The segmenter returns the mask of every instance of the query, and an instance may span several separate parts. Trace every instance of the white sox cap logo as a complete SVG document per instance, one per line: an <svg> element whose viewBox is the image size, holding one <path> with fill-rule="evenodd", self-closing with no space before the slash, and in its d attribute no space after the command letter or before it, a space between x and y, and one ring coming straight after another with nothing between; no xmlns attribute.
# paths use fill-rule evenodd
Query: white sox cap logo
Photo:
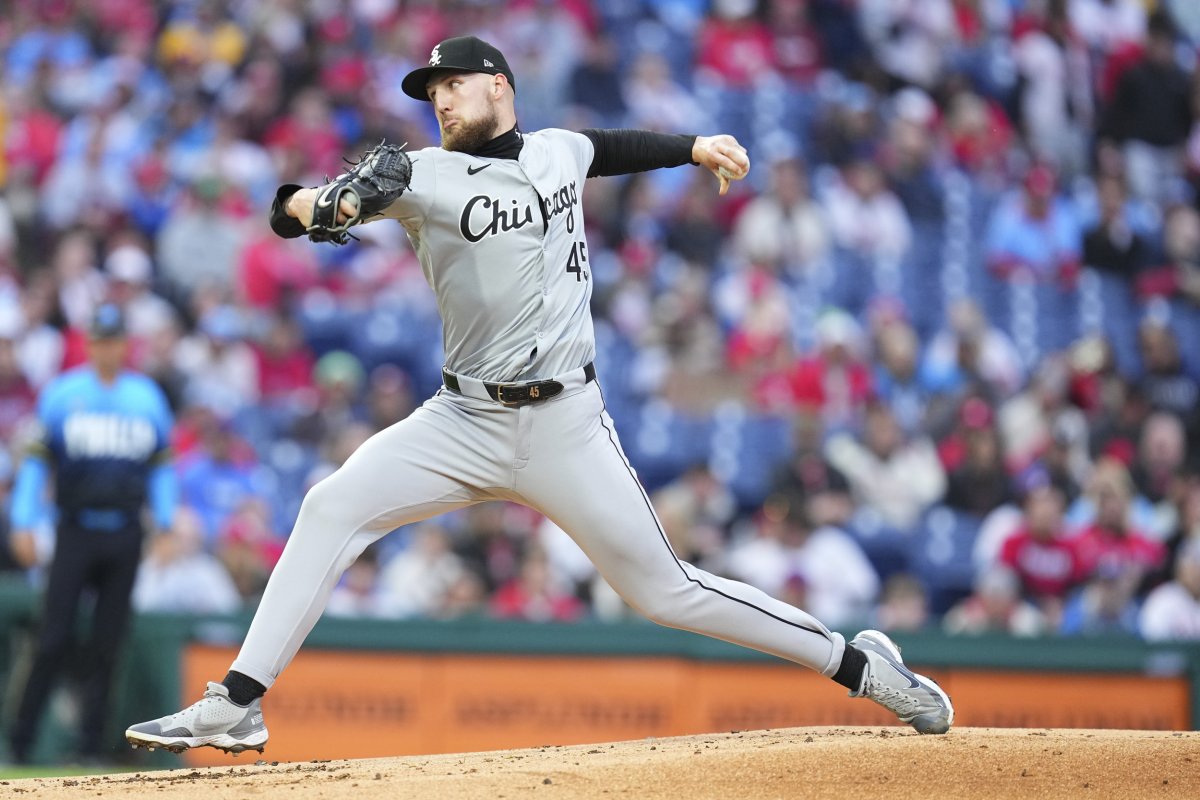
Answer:
<svg viewBox="0 0 1200 800"><path fill-rule="evenodd" d="M441 59L441 55L439 51L440 44L432 50L431 55L429 61L429 66L436 66L440 63Z"/></svg>

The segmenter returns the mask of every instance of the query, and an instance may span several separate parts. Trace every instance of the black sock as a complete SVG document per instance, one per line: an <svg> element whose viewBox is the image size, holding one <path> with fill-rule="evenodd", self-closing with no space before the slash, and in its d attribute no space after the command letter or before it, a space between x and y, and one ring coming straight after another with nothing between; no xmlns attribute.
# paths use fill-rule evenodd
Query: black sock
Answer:
<svg viewBox="0 0 1200 800"><path fill-rule="evenodd" d="M845 648L840 667L832 677L834 681L856 692L861 688L863 673L866 667L866 658L864 654L848 643Z"/></svg>
<svg viewBox="0 0 1200 800"><path fill-rule="evenodd" d="M255 680L239 672L230 670L227 674L222 683L228 690L230 699L239 706L247 706L256 699L262 697L266 691L266 687Z"/></svg>

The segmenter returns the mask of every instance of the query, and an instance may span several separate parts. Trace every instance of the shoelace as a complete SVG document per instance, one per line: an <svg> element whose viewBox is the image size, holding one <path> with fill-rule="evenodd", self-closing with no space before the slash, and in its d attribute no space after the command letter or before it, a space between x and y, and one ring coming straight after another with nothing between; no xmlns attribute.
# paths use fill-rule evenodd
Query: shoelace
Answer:
<svg viewBox="0 0 1200 800"><path fill-rule="evenodd" d="M901 718L918 713L921 706L920 701L911 695L875 680L871 680L868 693L870 697L894 712Z"/></svg>
<svg viewBox="0 0 1200 800"><path fill-rule="evenodd" d="M188 707L164 719L173 720L187 714L192 713L197 714L201 713L203 709L215 703L225 699L223 695L210 689L205 691L200 700Z"/></svg>
<svg viewBox="0 0 1200 800"><path fill-rule="evenodd" d="M204 692L201 700L214 699L227 699L227 697L219 692L213 689L209 689Z"/></svg>

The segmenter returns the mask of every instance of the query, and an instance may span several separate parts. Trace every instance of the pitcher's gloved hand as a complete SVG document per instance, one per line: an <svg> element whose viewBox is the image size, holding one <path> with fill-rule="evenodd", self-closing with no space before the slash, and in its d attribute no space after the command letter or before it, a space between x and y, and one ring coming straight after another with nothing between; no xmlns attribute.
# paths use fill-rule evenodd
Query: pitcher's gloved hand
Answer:
<svg viewBox="0 0 1200 800"><path fill-rule="evenodd" d="M312 222L306 229L309 239L315 242L331 242L341 245L353 237L348 228L380 213L400 196L409 186L412 169L411 159L401 146L381 142L357 162L351 169L320 189L313 205Z"/></svg>

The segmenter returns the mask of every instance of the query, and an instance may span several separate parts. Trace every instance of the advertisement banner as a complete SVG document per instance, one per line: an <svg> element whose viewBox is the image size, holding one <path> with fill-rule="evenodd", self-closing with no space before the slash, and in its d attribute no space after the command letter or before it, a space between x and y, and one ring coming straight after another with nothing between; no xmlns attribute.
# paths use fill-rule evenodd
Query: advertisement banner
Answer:
<svg viewBox="0 0 1200 800"><path fill-rule="evenodd" d="M263 702L270 735L267 760L294 761L458 752L626 740L710 732L805 726L896 725L895 717L873 703L847 699L846 689L815 673L789 664L696 661L675 657L524 656L392 653L311 649L300 653ZM956 725L1004 727L1071 727L1187 730L1189 723L1189 684L1185 678L1155 678L1131 674L1013 671L954 669L926 670L956 702ZM237 650L194 645L186 649L182 703L193 702L206 681L225 673ZM206 748L187 754L191 764L229 764L228 757Z"/></svg>

